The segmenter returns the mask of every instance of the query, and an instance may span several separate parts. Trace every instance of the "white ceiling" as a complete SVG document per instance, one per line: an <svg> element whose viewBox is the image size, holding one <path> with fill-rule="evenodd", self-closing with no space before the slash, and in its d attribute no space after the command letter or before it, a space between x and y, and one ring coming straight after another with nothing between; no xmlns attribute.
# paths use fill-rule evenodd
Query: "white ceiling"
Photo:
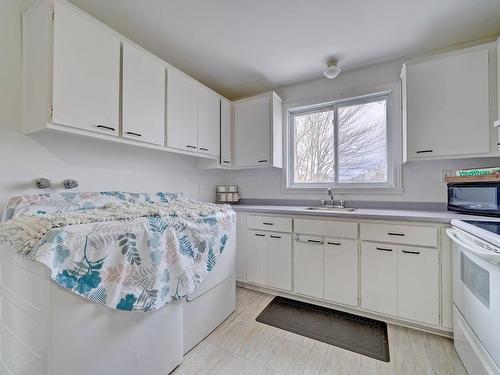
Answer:
<svg viewBox="0 0 500 375"><path fill-rule="evenodd" d="M500 34L500 0L141 0L69 0L76 5L170 63L231 99L319 77L328 58L335 57L344 71Z"/></svg>

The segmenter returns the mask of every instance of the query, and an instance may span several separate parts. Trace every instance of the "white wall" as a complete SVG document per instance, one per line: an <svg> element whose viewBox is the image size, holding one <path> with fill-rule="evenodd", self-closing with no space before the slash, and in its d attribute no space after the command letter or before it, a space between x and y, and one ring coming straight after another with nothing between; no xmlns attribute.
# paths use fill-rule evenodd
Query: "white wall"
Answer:
<svg viewBox="0 0 500 375"><path fill-rule="evenodd" d="M21 19L19 9L7 0L0 0L0 211L10 196L43 192L34 188L33 179L37 177L46 177L59 184L64 178L74 178L80 182L79 191L117 190L132 191L181 191L196 199L211 201L215 198L214 185L223 181L223 174L218 171L204 171L197 168L195 158L135 147L103 142L80 137L55 133L27 136L20 133L20 113ZM199 184L205 185L205 193L199 194ZM61 190L61 186L56 186L53 190Z"/></svg>
<svg viewBox="0 0 500 375"><path fill-rule="evenodd" d="M320 79L281 88L276 90L286 105L290 106L326 102L339 99L352 97L385 84L396 82L399 78L402 60L381 64L341 74L338 78L332 80ZM442 181L441 170L452 170L470 167L500 165L500 158L439 161L423 161L408 163L403 166L403 193L384 194L380 193L374 194L337 194L344 199L349 200L396 201L431 202L443 202L447 201L446 186ZM284 169L255 169L254 170L232 171L226 173L226 183L233 183L239 185L242 197L248 198L297 199L326 199L326 191L321 193L293 192L287 191L282 185Z"/></svg>

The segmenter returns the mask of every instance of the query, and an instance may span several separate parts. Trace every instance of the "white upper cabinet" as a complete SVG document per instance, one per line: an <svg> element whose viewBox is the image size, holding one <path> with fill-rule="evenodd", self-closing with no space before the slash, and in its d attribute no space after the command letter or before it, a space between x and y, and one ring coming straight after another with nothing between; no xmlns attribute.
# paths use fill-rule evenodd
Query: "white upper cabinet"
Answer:
<svg viewBox="0 0 500 375"><path fill-rule="evenodd" d="M267 167L272 166L281 168L282 120L282 101L274 92L240 100L233 102L234 120L234 141L235 163L236 167Z"/></svg>
<svg viewBox="0 0 500 375"><path fill-rule="evenodd" d="M431 57L404 64L402 72L403 92L403 115L404 119L407 151L406 156L407 160L442 158L469 157L490 152L490 134L492 127L490 120L490 79L489 48L483 46Z"/></svg>
<svg viewBox="0 0 500 375"><path fill-rule="evenodd" d="M130 44L124 42L123 47L122 86L122 133L123 137L158 145L164 145L165 131L165 65L158 59Z"/></svg>
<svg viewBox="0 0 500 375"><path fill-rule="evenodd" d="M166 110L167 116L167 133L166 146L187 151L196 152L198 147L197 104L197 85L195 81L177 71L170 69L167 74L167 106Z"/></svg>
<svg viewBox="0 0 500 375"><path fill-rule="evenodd" d="M231 115L231 102L221 98L220 127L220 164L227 167L231 166L232 162L232 138Z"/></svg>
<svg viewBox="0 0 500 375"><path fill-rule="evenodd" d="M214 156L220 156L220 137L221 115L221 103L220 96L216 94L206 87L199 85L197 89L197 95L198 143L198 153L207 154Z"/></svg>
<svg viewBox="0 0 500 375"><path fill-rule="evenodd" d="M55 2L53 61L53 114L52 121L57 124L69 126L102 133L119 135L120 53L120 40L99 24L72 7L61 2Z"/></svg>

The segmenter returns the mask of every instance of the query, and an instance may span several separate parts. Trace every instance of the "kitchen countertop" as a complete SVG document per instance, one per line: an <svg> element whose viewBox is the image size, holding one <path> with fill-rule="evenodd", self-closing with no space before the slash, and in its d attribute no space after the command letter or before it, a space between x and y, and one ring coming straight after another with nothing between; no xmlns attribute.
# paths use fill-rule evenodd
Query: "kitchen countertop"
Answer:
<svg viewBox="0 0 500 375"><path fill-rule="evenodd" d="M352 212L326 211L322 211L308 210L305 206L279 205L232 205L233 209L237 212L246 212L293 215L302 215L324 217L335 217L345 219L367 219L390 220L425 222L440 223L449 224L452 219L465 220L488 220L488 217L471 215L460 214L448 211L433 211L415 210L393 209L376 209L372 208L368 209L358 208Z"/></svg>

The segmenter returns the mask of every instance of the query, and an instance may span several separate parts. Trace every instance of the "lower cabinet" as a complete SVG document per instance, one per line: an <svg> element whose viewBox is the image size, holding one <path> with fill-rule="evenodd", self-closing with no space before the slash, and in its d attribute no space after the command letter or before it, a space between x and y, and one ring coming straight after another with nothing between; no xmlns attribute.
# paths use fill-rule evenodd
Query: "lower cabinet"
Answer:
<svg viewBox="0 0 500 375"><path fill-rule="evenodd" d="M268 235L267 247L268 253L268 286L286 290L291 290L291 283L292 279L291 272L291 235L283 233L273 233Z"/></svg>
<svg viewBox="0 0 500 375"><path fill-rule="evenodd" d="M396 303L397 297L397 248L387 244L369 243L363 242L361 248L361 307L368 310L392 315L396 315L397 309Z"/></svg>
<svg viewBox="0 0 500 375"><path fill-rule="evenodd" d="M246 275L247 281L265 286L286 290L291 290L291 235L287 233L279 233L249 230L247 232L247 260L246 258L247 270Z"/></svg>
<svg viewBox="0 0 500 375"><path fill-rule="evenodd" d="M358 242L353 240L326 238L324 246L324 299L334 302L354 306L358 306Z"/></svg>
<svg viewBox="0 0 500 375"><path fill-rule="evenodd" d="M426 248L400 245L396 246L383 243L371 243L363 242L361 253L361 306L365 309L391 315L418 322L434 325L439 325L439 291L438 250L434 248Z"/></svg>
<svg viewBox="0 0 500 375"><path fill-rule="evenodd" d="M398 289L398 312L398 316L412 320L435 325L439 325L439 293L438 250L434 248L401 247L398 251L398 277L397 281Z"/></svg>
<svg viewBox="0 0 500 375"><path fill-rule="evenodd" d="M247 280L259 284L267 285L268 266L267 257L267 234L262 232L250 231L247 232Z"/></svg>
<svg viewBox="0 0 500 375"><path fill-rule="evenodd" d="M440 265L440 254L444 252L442 242L437 241L440 227L426 224L374 222L363 223L359 235L357 223L328 220L308 219L274 216L245 215L245 220L239 220L238 231L243 239L238 264L239 280L283 291L290 291L292 295L308 297L369 312L382 314L411 323L420 323L450 331L451 327L445 324L445 299L441 309L442 283L451 282L451 275Z"/></svg>
<svg viewBox="0 0 500 375"><path fill-rule="evenodd" d="M323 298L323 273L324 255L323 238L314 236L297 235L294 244L294 258L293 262L294 268L294 292L318 298Z"/></svg>

